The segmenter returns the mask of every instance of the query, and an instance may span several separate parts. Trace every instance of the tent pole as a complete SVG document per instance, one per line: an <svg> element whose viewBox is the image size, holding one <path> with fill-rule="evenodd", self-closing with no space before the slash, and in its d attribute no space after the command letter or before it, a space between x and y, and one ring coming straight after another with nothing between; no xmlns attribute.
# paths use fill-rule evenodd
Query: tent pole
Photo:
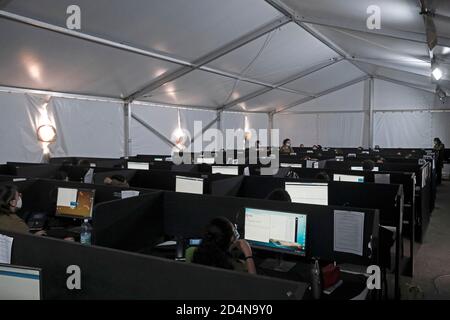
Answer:
<svg viewBox="0 0 450 320"><path fill-rule="evenodd" d="M124 154L125 158L127 158L131 156L132 152L131 147L132 143L131 134L131 111L132 113L131 107L131 103L129 102L124 102Z"/></svg>
<svg viewBox="0 0 450 320"><path fill-rule="evenodd" d="M372 148L374 147L374 115L375 91L374 86L375 82L373 77L370 77L369 80L369 147Z"/></svg>
<svg viewBox="0 0 450 320"><path fill-rule="evenodd" d="M273 111L268 113L268 146L271 147L272 145L272 134L271 134L274 127L274 113Z"/></svg>

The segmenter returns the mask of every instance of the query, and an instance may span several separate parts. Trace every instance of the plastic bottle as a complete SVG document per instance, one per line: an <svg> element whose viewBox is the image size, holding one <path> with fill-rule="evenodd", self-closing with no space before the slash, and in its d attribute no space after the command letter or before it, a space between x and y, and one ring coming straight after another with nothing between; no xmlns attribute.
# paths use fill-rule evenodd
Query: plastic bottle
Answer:
<svg viewBox="0 0 450 320"><path fill-rule="evenodd" d="M321 273L320 269L319 262L316 258L313 266L311 270L311 287L313 299L320 299L322 292Z"/></svg>
<svg viewBox="0 0 450 320"><path fill-rule="evenodd" d="M87 219L86 218L81 226L80 241L81 244L87 245L91 245L92 226L89 224L89 220Z"/></svg>

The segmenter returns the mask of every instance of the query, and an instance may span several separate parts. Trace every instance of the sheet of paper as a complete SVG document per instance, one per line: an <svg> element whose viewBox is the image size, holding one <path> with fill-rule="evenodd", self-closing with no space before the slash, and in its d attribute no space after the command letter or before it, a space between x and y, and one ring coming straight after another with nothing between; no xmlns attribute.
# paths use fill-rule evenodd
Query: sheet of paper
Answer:
<svg viewBox="0 0 450 320"><path fill-rule="evenodd" d="M3 235L0 234L0 263L9 264L11 263L11 256L12 250L13 238Z"/></svg>
<svg viewBox="0 0 450 320"><path fill-rule="evenodd" d="M59 188L58 191L57 206L70 207L75 203L77 202L77 198L78 190L76 189L63 188Z"/></svg>
<svg viewBox="0 0 450 320"><path fill-rule="evenodd" d="M390 184L390 174L375 174L374 177L374 182L378 184Z"/></svg>
<svg viewBox="0 0 450 320"><path fill-rule="evenodd" d="M355 254L361 256L363 255L364 224L364 213L361 212L334 210L334 251Z"/></svg>
<svg viewBox="0 0 450 320"><path fill-rule="evenodd" d="M20 182L27 181L27 178L13 178L13 182Z"/></svg>
<svg viewBox="0 0 450 320"><path fill-rule="evenodd" d="M121 198L123 199L139 196L140 192L139 191L131 190L125 190L121 192Z"/></svg>

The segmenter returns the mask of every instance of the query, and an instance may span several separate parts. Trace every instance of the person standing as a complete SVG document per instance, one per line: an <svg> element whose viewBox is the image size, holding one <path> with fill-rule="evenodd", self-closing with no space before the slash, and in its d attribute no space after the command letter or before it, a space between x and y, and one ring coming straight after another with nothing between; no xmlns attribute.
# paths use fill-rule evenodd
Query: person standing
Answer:
<svg viewBox="0 0 450 320"><path fill-rule="evenodd" d="M437 155L436 161L437 181L437 185L441 184L442 176L442 171L444 163L444 156L445 146L440 139L441 138L436 137L435 139L434 137L434 146L433 148Z"/></svg>

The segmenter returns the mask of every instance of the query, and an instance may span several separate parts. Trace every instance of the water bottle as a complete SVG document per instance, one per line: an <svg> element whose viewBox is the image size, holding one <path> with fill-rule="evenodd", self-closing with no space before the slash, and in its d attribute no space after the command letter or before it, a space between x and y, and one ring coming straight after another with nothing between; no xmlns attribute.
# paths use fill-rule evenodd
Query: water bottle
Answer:
<svg viewBox="0 0 450 320"><path fill-rule="evenodd" d="M314 265L311 270L311 287L313 299L320 299L322 293L321 272L319 264L319 260L315 259Z"/></svg>
<svg viewBox="0 0 450 320"><path fill-rule="evenodd" d="M88 219L85 219L82 225L81 224L80 243L86 245L91 245L91 240L92 228L90 224L89 223Z"/></svg>

